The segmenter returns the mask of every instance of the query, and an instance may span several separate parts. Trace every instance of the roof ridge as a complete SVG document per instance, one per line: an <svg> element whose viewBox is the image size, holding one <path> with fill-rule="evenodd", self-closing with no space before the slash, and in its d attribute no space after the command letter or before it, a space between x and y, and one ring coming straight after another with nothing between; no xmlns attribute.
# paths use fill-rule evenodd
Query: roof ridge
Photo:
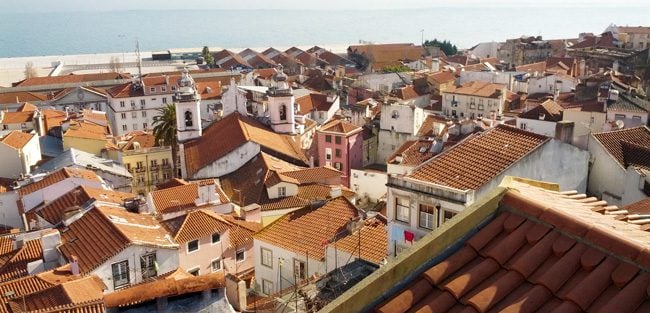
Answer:
<svg viewBox="0 0 650 313"><path fill-rule="evenodd" d="M94 207L90 210L96 210L104 220L110 224L110 227L117 231L115 232L123 238L121 239L125 239L128 243L126 246L119 249L120 252L124 250L127 246L134 244L134 242L118 227L113 223L109 216L106 215L102 210L97 207Z"/></svg>

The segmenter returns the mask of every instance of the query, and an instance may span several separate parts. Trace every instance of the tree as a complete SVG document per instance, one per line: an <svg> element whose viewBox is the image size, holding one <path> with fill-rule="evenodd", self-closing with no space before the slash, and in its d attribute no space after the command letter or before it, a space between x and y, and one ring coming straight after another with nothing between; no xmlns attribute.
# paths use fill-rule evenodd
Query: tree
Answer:
<svg viewBox="0 0 650 313"><path fill-rule="evenodd" d="M109 67L111 71L117 73L122 72L123 68L123 65L118 56L112 56L109 63Z"/></svg>
<svg viewBox="0 0 650 313"><path fill-rule="evenodd" d="M434 38L431 42L430 40L425 40L424 45L424 46L428 46L439 47L445 54L449 56L451 55L455 55L458 51L457 47L450 42L446 40L440 41Z"/></svg>
<svg viewBox="0 0 650 313"><path fill-rule="evenodd" d="M30 61L25 64L24 76L25 74L25 79L34 78L32 77L37 77L37 72L35 67L34 66L33 62Z"/></svg>
<svg viewBox="0 0 650 313"><path fill-rule="evenodd" d="M382 72L385 73L395 73L408 72L412 70L408 67L404 65L397 65L395 66L387 66L382 68Z"/></svg>
<svg viewBox="0 0 650 313"><path fill-rule="evenodd" d="M210 52L209 48L206 46L204 46L202 51L202 55L206 64L210 67L212 67L214 62L212 54Z"/></svg>
<svg viewBox="0 0 650 313"><path fill-rule="evenodd" d="M157 142L167 146L171 146L172 154L172 159L173 177L177 177L177 159L178 149L176 133L176 112L174 104L166 104L165 106L157 109L158 113L153 119L153 134Z"/></svg>

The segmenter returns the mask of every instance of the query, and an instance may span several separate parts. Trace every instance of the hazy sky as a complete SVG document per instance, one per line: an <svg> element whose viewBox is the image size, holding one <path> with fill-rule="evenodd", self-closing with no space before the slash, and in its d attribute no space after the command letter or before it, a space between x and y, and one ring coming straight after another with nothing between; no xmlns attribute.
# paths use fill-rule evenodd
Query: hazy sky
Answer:
<svg viewBox="0 0 650 313"><path fill-rule="evenodd" d="M110 10L193 9L307 9L368 9L427 8L445 6L469 6L476 7L485 6L489 7L502 6L603 6L620 7L628 5L650 7L650 2L646 0L620 0L616 1L606 0L547 0L543 1L535 0L449 0L445 1L435 0L329 0L325 1L313 0L292 1L288 0L191 0L187 1L177 0L0 0L0 13L25 12L79 11Z"/></svg>

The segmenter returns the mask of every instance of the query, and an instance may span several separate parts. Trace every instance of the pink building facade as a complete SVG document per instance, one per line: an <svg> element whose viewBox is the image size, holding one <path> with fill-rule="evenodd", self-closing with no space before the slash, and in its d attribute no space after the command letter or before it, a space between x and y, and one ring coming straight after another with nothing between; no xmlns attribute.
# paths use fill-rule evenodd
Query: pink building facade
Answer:
<svg viewBox="0 0 650 313"><path fill-rule="evenodd" d="M361 135L362 128L342 120L335 120L325 124L317 131L318 149L318 160L320 166L331 166L342 172L341 180L341 184L347 187L350 187L349 177L352 169L358 169L363 167L363 139Z"/></svg>

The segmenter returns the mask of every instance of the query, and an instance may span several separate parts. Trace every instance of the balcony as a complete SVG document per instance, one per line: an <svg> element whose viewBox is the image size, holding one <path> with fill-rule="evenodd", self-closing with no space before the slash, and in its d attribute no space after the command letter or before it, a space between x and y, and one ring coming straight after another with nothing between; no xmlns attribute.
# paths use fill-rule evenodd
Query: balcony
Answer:
<svg viewBox="0 0 650 313"><path fill-rule="evenodd" d="M162 164L162 169L165 170L170 170L172 168L171 164Z"/></svg>
<svg viewBox="0 0 650 313"><path fill-rule="evenodd" d="M135 170L136 173L142 173L146 172L146 167L136 167Z"/></svg>
<svg viewBox="0 0 650 313"><path fill-rule="evenodd" d="M151 165L150 168L151 171L158 171L160 167L159 165Z"/></svg>

